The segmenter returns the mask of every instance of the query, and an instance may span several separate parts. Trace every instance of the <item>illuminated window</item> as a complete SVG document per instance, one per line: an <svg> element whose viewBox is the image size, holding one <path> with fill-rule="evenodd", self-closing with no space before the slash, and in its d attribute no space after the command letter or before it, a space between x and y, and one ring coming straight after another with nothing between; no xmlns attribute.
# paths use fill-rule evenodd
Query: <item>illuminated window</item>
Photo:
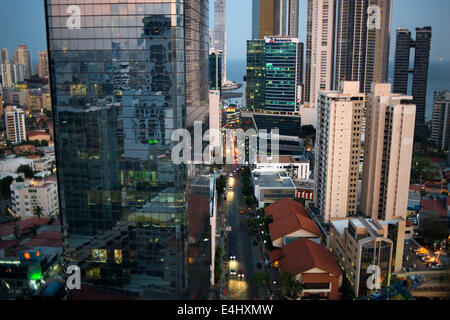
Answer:
<svg viewBox="0 0 450 320"><path fill-rule="evenodd" d="M117 264L121 264L122 262L123 257L122 254L122 250L114 250L114 253L115 261Z"/></svg>
<svg viewBox="0 0 450 320"><path fill-rule="evenodd" d="M107 250L105 249L92 249L91 253L92 257L92 260L96 262L106 263L107 261Z"/></svg>

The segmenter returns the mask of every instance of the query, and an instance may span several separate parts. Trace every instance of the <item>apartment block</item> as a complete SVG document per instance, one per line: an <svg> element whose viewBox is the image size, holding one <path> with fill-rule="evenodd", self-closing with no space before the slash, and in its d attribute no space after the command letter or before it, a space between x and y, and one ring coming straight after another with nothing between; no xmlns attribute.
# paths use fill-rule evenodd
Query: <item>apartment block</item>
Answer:
<svg viewBox="0 0 450 320"><path fill-rule="evenodd" d="M408 193L413 145L415 114L415 106L412 102L412 97L390 93L391 84L373 84L372 91L366 104L366 128L361 200L360 209L366 215L374 219L390 220L394 217L406 217L408 201Z"/></svg>
<svg viewBox="0 0 450 320"><path fill-rule="evenodd" d="M22 141L26 140L25 116L24 110L15 106L7 106L4 114L5 118L6 132L8 141L9 140L14 144L20 143Z"/></svg>
<svg viewBox="0 0 450 320"><path fill-rule="evenodd" d="M315 171L315 206L319 209L322 219L326 222L336 218L344 218L351 214L357 214L358 181L359 175L359 164L361 144L361 131L363 112L365 101L365 95L359 91L359 82L353 82L343 81L341 85L341 91L319 91L318 95L316 144Z"/></svg>
<svg viewBox="0 0 450 320"><path fill-rule="evenodd" d="M434 94L434 103L433 110L432 127L431 138L438 150L443 151L448 151L448 147L450 142L450 91L444 90L446 91L436 91Z"/></svg>
<svg viewBox="0 0 450 320"><path fill-rule="evenodd" d="M42 217L55 216L59 214L59 208L57 186L56 178L50 177L49 178L39 179L27 179L22 182L13 181L11 188L11 198L13 211L19 216L23 218L28 218L33 217L35 208L40 207L42 211Z"/></svg>

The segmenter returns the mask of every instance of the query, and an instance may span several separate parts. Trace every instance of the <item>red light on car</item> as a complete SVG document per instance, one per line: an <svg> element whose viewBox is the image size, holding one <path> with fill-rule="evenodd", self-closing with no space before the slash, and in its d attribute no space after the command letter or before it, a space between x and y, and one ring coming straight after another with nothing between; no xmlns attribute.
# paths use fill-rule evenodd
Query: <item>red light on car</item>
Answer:
<svg viewBox="0 0 450 320"><path fill-rule="evenodd" d="M29 253L27 251L24 255L24 256L26 260L30 260L31 257Z"/></svg>
<svg viewBox="0 0 450 320"><path fill-rule="evenodd" d="M40 252L38 250L36 253L37 258L38 257L40 256Z"/></svg>

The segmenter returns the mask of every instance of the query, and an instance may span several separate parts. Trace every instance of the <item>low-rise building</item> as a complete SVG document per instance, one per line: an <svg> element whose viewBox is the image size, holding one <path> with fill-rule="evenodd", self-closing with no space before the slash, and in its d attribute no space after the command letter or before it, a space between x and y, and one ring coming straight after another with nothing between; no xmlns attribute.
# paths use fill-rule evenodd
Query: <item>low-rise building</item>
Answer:
<svg viewBox="0 0 450 320"><path fill-rule="evenodd" d="M22 165L28 165L33 171L34 169L34 163L32 159L28 159L24 157L15 157L17 156L12 154L7 156L0 160L0 179L2 179L8 176L10 176L16 179L19 175L16 173L18 168Z"/></svg>
<svg viewBox="0 0 450 320"><path fill-rule="evenodd" d="M269 204L281 199L288 198L295 198L296 192L296 188L291 178L287 175L285 171L277 171L256 169L252 171L252 181L256 198L258 202L258 208L263 208L267 204Z"/></svg>
<svg viewBox="0 0 450 320"><path fill-rule="evenodd" d="M302 238L288 244L279 249L276 249L270 252L270 261L279 267L280 271L286 271L294 275L297 281L301 282L303 289L303 295L302 299L318 299L339 300L341 297L340 289L342 285L342 272L332 255L326 248L315 242L304 238Z"/></svg>
<svg viewBox="0 0 450 320"><path fill-rule="evenodd" d="M392 271L399 272L402 267L406 220L402 218L393 220L381 221L359 217L350 219L332 220L330 226L330 231L327 243L328 247L345 273L348 280L356 297L365 296L369 293L367 286L367 279L373 274L368 272L368 267L374 265L380 267L380 281L388 280Z"/></svg>
<svg viewBox="0 0 450 320"><path fill-rule="evenodd" d="M47 217L59 215L59 208L56 178L52 177L48 178L40 179L35 178L33 179L25 179L25 181L21 182L14 181L10 186L11 192L12 210L19 216L26 218L33 217L34 215L35 208L40 207L42 212L42 217Z"/></svg>
<svg viewBox="0 0 450 320"><path fill-rule="evenodd" d="M50 135L43 130L33 130L35 131L28 132L27 136L29 141L37 141L42 142L40 141L44 140L48 142L51 141Z"/></svg>
<svg viewBox="0 0 450 320"><path fill-rule="evenodd" d="M291 199L281 199L271 204L267 207L264 210L266 216L271 216L273 220L269 225L270 236L271 236L273 246L280 248L288 244L301 238L305 238L320 244L321 240L321 234L315 222L310 218L303 205L300 203Z"/></svg>
<svg viewBox="0 0 450 320"><path fill-rule="evenodd" d="M257 156L257 162L255 166L258 169L281 170L279 169L285 170L290 177L294 179L309 179L311 173L310 168L310 163L308 159L304 156L285 156L281 155L276 158L265 157Z"/></svg>

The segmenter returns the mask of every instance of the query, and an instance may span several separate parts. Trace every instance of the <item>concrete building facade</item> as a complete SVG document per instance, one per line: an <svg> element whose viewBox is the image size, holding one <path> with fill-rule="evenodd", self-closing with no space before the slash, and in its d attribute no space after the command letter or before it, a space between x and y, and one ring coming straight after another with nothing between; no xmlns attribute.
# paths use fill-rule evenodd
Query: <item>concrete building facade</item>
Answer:
<svg viewBox="0 0 450 320"><path fill-rule="evenodd" d="M365 95L359 92L359 82L351 82L343 81L340 91L320 91L318 98L315 167L315 193L314 201L324 221L328 222L335 218L344 218L351 214L356 214L357 208L359 165L361 142L361 128L365 99Z"/></svg>
<svg viewBox="0 0 450 320"><path fill-rule="evenodd" d="M412 97L390 93L391 84L373 84L372 91L368 98L366 110L366 130L360 210L366 215L374 219L391 219L396 216L406 218L408 200L408 189L410 178L411 163L413 147L415 112L415 107L412 103Z"/></svg>
<svg viewBox="0 0 450 320"><path fill-rule="evenodd" d="M4 113L7 138L9 140L14 144L16 144L26 140L25 114L23 109L19 108L16 106L7 106Z"/></svg>

